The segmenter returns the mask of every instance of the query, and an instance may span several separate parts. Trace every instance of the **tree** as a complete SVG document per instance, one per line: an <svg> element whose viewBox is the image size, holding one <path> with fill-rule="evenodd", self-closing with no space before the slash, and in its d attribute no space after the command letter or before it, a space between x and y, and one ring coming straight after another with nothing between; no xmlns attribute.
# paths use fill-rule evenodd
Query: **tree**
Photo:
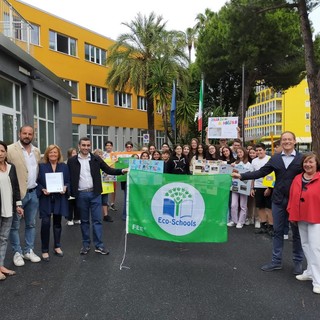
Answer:
<svg viewBox="0 0 320 320"><path fill-rule="evenodd" d="M314 45L312 38L312 35L310 23L308 17L308 10L307 1L310 9L312 9L315 6L320 4L320 1L310 1L299 0L297 3L300 22L302 36L304 45L305 53L305 62L310 98L311 122L311 127L312 149L318 154L320 154L320 65L316 58L317 56L315 52L315 45L319 45L319 41Z"/></svg>
<svg viewBox="0 0 320 320"><path fill-rule="evenodd" d="M156 16L153 11L148 17L143 16L139 13L133 22L123 24L129 28L129 32L119 36L115 45L111 47L107 63L112 67L107 78L107 84L111 90L127 91L133 89L136 94L145 95L147 102L147 112L148 130L151 141L155 141L154 120L154 112L156 100L160 98L162 104L166 104L168 99L169 91L169 85L174 79L178 79L182 83L187 82L185 69L187 68L188 59L184 51L185 45L185 38L183 32L169 31L165 31L166 23L163 22L161 16ZM163 86L159 86L159 76ZM161 69L161 74L157 72Z"/></svg>
<svg viewBox="0 0 320 320"><path fill-rule="evenodd" d="M274 2L270 0L231 0L216 14L212 15L204 28L199 30L197 54L197 63L205 75L207 84L211 87L215 87L217 83L225 83L229 79L233 81L235 88L241 88L241 66L245 64L244 100L238 103L238 114L242 120L242 104L246 110L249 97L257 80L263 81L265 85L284 89L299 83L302 79L303 63L303 48L300 34L298 18L291 10L279 10L257 14L257 10L265 8Z"/></svg>

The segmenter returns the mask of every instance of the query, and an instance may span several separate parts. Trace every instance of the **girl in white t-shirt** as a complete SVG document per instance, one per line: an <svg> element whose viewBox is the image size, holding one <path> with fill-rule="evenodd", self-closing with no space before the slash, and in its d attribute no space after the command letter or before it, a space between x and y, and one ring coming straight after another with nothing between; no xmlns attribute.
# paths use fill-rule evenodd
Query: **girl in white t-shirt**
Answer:
<svg viewBox="0 0 320 320"><path fill-rule="evenodd" d="M231 192L231 221L227 225L231 227L236 225L236 228L242 228L245 222L247 213L247 207L248 195L242 194L235 192ZM248 155L246 149L240 146L237 150L237 160L232 164L235 169L241 170L241 172L253 171L252 165L248 160ZM240 205L240 211L238 210Z"/></svg>

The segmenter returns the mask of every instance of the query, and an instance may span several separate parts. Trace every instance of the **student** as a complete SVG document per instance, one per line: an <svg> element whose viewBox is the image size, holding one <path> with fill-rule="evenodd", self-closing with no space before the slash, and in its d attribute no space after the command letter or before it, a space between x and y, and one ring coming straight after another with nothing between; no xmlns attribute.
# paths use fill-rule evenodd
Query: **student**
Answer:
<svg viewBox="0 0 320 320"><path fill-rule="evenodd" d="M167 163L166 169L166 173L179 174L190 174L189 166L189 162L187 158L182 154L182 146L178 144L178 145L175 146L174 151Z"/></svg>
<svg viewBox="0 0 320 320"><path fill-rule="evenodd" d="M253 187L251 191L251 196L255 198L255 203L258 210L258 214L260 223L260 228L255 231L256 234L262 234L267 233L271 236L273 236L273 223L271 207L271 189L270 189L263 185L263 179L262 177L253 181ZM262 143L258 143L255 148L257 154L257 158L253 159L252 162L253 171L257 171L262 167L269 161L270 157L266 153L266 146Z"/></svg>
<svg viewBox="0 0 320 320"><path fill-rule="evenodd" d="M236 226L236 228L241 229L245 223L247 212L247 207L248 195L242 194L235 192L231 192L231 221L227 224L229 227ZM245 148L239 147L237 150L237 160L232 164L236 170L241 169L247 171L252 171L252 166L248 159L248 155ZM239 204L240 206L240 212L239 209Z"/></svg>

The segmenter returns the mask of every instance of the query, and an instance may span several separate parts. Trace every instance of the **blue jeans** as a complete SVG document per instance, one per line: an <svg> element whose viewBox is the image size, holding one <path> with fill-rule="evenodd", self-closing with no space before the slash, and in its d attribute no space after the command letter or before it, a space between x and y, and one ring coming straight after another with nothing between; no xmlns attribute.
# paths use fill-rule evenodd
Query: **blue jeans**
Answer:
<svg viewBox="0 0 320 320"><path fill-rule="evenodd" d="M81 227L83 247L88 248L90 245L90 211L91 213L91 219L93 231L93 241L96 248L104 248L104 245L102 241L102 212L101 195L97 195L92 192L79 192L79 196L76 200L81 219Z"/></svg>
<svg viewBox="0 0 320 320"><path fill-rule="evenodd" d="M36 223L36 216L38 211L39 205L38 197L37 196L35 188L32 192L27 192L25 196L22 200L22 206L24 210L25 230L25 241L24 254L29 252L34 249L34 244L36 233L35 227ZM14 253L18 252L22 255L22 249L20 243L19 231L20 227L20 221L21 219L18 214L14 211L12 225L10 233L10 240L12 247Z"/></svg>
<svg viewBox="0 0 320 320"><path fill-rule="evenodd" d="M287 203L285 200L282 204L278 204L272 203L273 226L274 232L273 242L273 246L272 263L277 265L282 264L282 256L284 241L283 237L284 233L288 220L288 215L286 209ZM300 238L299 230L297 225L291 224L292 235L293 239L293 262L302 262L304 257Z"/></svg>

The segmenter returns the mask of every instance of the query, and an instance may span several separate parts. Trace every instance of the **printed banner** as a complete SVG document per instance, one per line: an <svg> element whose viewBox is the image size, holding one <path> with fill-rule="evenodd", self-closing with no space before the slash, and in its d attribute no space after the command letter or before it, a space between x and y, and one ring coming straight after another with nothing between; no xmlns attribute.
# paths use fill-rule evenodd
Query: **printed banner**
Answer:
<svg viewBox="0 0 320 320"><path fill-rule="evenodd" d="M152 172L163 173L164 169L164 161L162 160L145 160L133 159L130 164L130 171L131 169L135 170L146 171Z"/></svg>
<svg viewBox="0 0 320 320"><path fill-rule="evenodd" d="M128 177L127 220L127 233L143 236L160 240L179 242L223 242L227 241L227 217L231 180L231 176L223 174L209 175L204 176L200 175L185 175L163 174L134 170L130 170Z"/></svg>
<svg viewBox="0 0 320 320"><path fill-rule="evenodd" d="M239 124L238 123L238 117L212 117L208 118L208 138L210 139L231 138L231 139L238 138L238 133L237 128Z"/></svg>

